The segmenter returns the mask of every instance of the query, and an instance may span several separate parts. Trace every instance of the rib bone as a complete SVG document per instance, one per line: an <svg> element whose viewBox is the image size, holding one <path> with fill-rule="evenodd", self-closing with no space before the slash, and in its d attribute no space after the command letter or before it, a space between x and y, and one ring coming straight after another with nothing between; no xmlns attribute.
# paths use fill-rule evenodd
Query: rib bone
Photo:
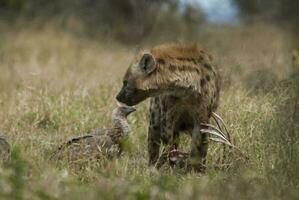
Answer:
<svg viewBox="0 0 299 200"><path fill-rule="evenodd" d="M201 123L201 125L206 126L215 130L219 132L222 136L228 140L226 137L226 135L222 132L223 131L219 129L215 126L211 124L203 123Z"/></svg>
<svg viewBox="0 0 299 200"><path fill-rule="evenodd" d="M228 145L232 147L234 147L232 144L226 141L219 138L211 137L209 139L215 142L223 143L224 144Z"/></svg>
<svg viewBox="0 0 299 200"><path fill-rule="evenodd" d="M223 135L223 133L218 133L220 132L216 129L201 129L200 131L204 133L206 133L214 135L220 138L230 144L231 147L232 145Z"/></svg>
<svg viewBox="0 0 299 200"><path fill-rule="evenodd" d="M227 134L228 139L230 142L231 138L230 135L226 127L226 125L224 121L217 113L213 112L212 111L212 116L215 120L218 125L218 120L221 122L224 127ZM220 127L219 124L218 126Z"/></svg>

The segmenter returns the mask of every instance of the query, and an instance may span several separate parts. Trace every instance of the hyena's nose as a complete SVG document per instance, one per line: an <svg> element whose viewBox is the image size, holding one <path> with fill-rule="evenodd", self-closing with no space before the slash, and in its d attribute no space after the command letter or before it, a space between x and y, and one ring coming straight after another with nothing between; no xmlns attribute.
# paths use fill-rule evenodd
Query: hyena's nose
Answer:
<svg viewBox="0 0 299 200"><path fill-rule="evenodd" d="M122 103L126 103L124 102L125 100L125 96L123 91L120 91L116 97L116 100Z"/></svg>
<svg viewBox="0 0 299 200"><path fill-rule="evenodd" d="M120 102L122 102L122 99L120 94L119 93L116 97L116 100Z"/></svg>

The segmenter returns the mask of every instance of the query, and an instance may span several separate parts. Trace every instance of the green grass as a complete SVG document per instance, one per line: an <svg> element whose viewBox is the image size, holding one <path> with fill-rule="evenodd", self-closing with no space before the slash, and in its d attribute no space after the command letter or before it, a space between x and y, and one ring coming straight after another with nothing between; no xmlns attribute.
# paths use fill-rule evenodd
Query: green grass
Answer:
<svg viewBox="0 0 299 200"><path fill-rule="evenodd" d="M137 112L128 117L133 131L130 137L130 147L121 158L110 161L84 163L79 169L65 162L56 163L50 160L51 154L63 141L72 136L81 135L97 128L110 126L111 111L116 105L114 99L121 85L121 79L134 54L134 49L117 44L80 38L68 33L49 27L42 30L28 29L20 31L7 30L0 33L0 131L13 146L12 160L0 167L0 199L182 199L299 199L299 134L292 122L298 83L297 77L291 69L299 66L292 66L290 41L285 38L285 33L270 26L264 27L261 34L261 26L219 31L202 33L197 40L213 51L220 67L223 77L223 89L221 95L221 103L218 112L225 120L237 146L251 158L248 163L241 162L236 155L229 159L230 168L223 170L211 168L204 174L175 170L165 167L158 171L147 166L147 128L148 124L147 101L137 106ZM214 165L220 151L219 146L212 143L208 157L210 166ZM189 137L185 137L181 148L188 149Z"/></svg>

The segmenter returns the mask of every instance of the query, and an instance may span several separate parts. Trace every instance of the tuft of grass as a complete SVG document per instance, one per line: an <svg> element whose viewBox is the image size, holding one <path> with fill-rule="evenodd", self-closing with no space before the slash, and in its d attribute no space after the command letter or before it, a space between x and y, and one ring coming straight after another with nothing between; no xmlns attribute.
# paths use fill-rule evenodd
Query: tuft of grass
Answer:
<svg viewBox="0 0 299 200"><path fill-rule="evenodd" d="M266 93L272 90L277 85L278 79L275 73L269 69L263 68L259 70L257 70L252 72L247 75L244 81L244 83L248 91L253 94L258 93Z"/></svg>

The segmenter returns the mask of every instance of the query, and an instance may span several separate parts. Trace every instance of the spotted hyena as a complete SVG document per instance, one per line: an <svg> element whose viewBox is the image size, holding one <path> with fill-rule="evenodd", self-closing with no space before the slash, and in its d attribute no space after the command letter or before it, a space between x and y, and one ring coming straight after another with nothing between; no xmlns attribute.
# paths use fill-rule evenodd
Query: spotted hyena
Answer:
<svg viewBox="0 0 299 200"><path fill-rule="evenodd" d="M187 45L169 44L158 46L146 51L139 52L128 69L123 79L123 85L121 90L117 96L117 100L129 105L135 105L149 97L150 97L150 121L148 135L148 142L149 164L155 164L159 157L159 152L161 141L164 145L173 146L178 146L179 132L184 131L191 133L191 158L194 168L202 167L204 163L208 148L208 134L199 132L203 123L208 123L212 113L218 108L220 87L219 75L210 55L197 45Z"/></svg>

